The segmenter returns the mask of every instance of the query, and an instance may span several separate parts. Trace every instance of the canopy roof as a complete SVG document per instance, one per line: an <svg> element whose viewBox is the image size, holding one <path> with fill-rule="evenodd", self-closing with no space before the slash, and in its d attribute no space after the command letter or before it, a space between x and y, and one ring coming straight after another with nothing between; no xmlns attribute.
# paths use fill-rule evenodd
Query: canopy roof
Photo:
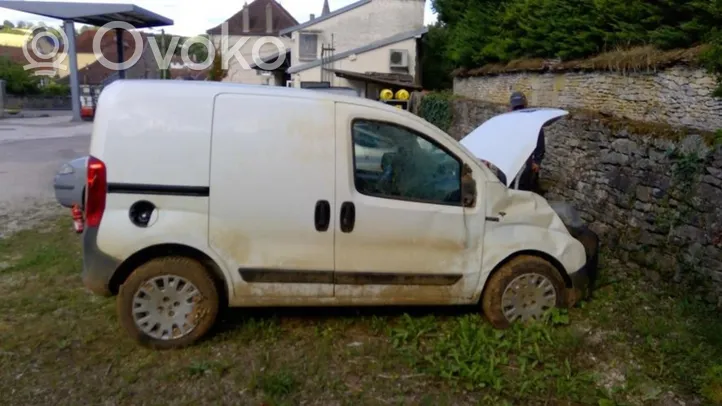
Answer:
<svg viewBox="0 0 722 406"><path fill-rule="evenodd" d="M137 28L143 28L173 25L173 20L169 19L132 4L104 3L65 2L47 1L32 1L0 0L0 7L61 20L97 26L102 26L110 22L117 21L127 22Z"/></svg>

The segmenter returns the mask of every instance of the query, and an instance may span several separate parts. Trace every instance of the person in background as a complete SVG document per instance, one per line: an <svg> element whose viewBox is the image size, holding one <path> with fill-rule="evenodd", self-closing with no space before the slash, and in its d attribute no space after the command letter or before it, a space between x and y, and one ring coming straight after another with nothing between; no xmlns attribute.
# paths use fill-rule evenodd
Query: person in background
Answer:
<svg viewBox="0 0 722 406"><path fill-rule="evenodd" d="M544 130L541 128L539 135L536 148L533 152L526 164L520 175L519 186L519 190L536 191L538 188L539 173L545 153L545 139ZM527 108L528 104L526 96L521 92L513 92L510 98L510 109L514 111Z"/></svg>

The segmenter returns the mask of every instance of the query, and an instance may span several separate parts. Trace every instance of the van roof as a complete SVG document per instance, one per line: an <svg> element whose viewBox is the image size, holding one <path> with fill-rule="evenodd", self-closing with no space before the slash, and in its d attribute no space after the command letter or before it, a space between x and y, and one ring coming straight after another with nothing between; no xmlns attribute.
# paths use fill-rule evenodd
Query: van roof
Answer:
<svg viewBox="0 0 722 406"><path fill-rule="evenodd" d="M157 100L158 96L163 94L171 87L176 95L178 91L199 96L214 96L221 93L248 94L271 96L282 98L298 98L336 101L377 108L388 109L403 114L409 114L417 118L417 116L407 111L396 108L374 100L355 96L349 96L333 92L327 92L309 89L302 89L279 86L257 85L209 81L183 81L148 79L125 79L114 81L104 89L103 93L112 89L109 93L123 92L123 89L131 90L148 96L147 100Z"/></svg>

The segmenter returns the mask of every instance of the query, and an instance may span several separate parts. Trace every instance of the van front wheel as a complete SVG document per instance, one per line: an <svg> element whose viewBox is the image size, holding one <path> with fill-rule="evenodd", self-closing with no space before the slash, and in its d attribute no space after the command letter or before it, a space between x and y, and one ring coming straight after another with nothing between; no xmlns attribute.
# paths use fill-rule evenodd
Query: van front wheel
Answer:
<svg viewBox="0 0 722 406"><path fill-rule="evenodd" d="M502 329L508 327L515 322L526 322L534 320L540 320L547 311L555 307L566 307L565 285L558 272L552 264L542 258L528 255L521 255L511 260L505 264L492 275L487 282L482 299L482 307L485 315L494 327Z"/></svg>
<svg viewBox="0 0 722 406"><path fill-rule="evenodd" d="M205 335L215 323L219 308L219 296L215 284L205 267L197 261L182 257L165 257L152 260L138 267L120 287L117 302L117 310L121 324L135 341L147 347L158 349L168 349L181 348L192 344Z"/></svg>

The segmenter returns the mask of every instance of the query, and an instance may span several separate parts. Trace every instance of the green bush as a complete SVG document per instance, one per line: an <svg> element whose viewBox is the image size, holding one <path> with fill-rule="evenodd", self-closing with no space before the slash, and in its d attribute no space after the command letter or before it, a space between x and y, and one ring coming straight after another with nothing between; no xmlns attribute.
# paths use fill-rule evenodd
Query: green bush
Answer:
<svg viewBox="0 0 722 406"><path fill-rule="evenodd" d="M702 394L706 399L714 404L722 404L722 364L716 365L709 369L703 379Z"/></svg>
<svg viewBox="0 0 722 406"><path fill-rule="evenodd" d="M49 96L66 96L70 95L70 88L68 85L56 83L51 81L50 83L41 89L42 94Z"/></svg>
<svg viewBox="0 0 722 406"><path fill-rule="evenodd" d="M432 7L437 11L439 23L448 31L444 35L436 34L436 38L446 38L445 54L456 67L472 68L491 63L505 63L515 59L530 58L556 58L567 60L589 57L606 51L651 45L661 50L692 47L703 44L712 45L702 58L708 69L722 79L722 20L722 0L659 0L654 2L646 0L432 0ZM722 88L717 92L722 97Z"/></svg>
<svg viewBox="0 0 722 406"><path fill-rule="evenodd" d="M15 62L4 56L0 56L0 78L6 82L6 91L10 94L18 95L35 94L39 93L39 79L24 69L22 65Z"/></svg>
<svg viewBox="0 0 722 406"><path fill-rule="evenodd" d="M451 102L452 96L450 92L432 92L434 93L429 93L422 98L419 107L419 116L423 118L432 124L444 131L448 131L450 127L453 118Z"/></svg>

